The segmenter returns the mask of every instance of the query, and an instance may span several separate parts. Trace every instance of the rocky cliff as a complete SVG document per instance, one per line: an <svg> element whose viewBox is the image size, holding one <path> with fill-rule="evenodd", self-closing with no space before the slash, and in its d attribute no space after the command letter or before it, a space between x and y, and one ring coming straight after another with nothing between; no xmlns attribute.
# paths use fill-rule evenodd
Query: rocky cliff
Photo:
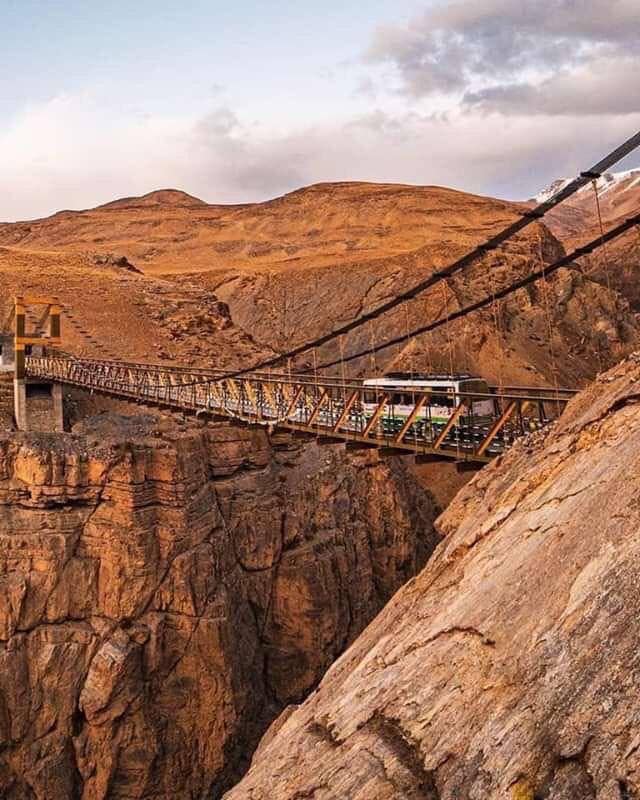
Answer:
<svg viewBox="0 0 640 800"><path fill-rule="evenodd" d="M352 641L401 584L415 574L434 545L432 503L401 466L368 455L348 460L338 448L301 447L285 437L270 443L264 433L229 427L191 427L155 418L124 418L105 413L66 435L0 434L0 797L10 800L216 798L239 772L262 730L284 705L302 700L334 659Z"/></svg>
<svg viewBox="0 0 640 800"><path fill-rule="evenodd" d="M438 523L443 540L421 574L404 587L324 678L318 690L302 706L287 711L267 735L245 780L225 797L229 800L396 800L489 800L629 800L640 797L639 705L640 553L639 461L640 445L640 358L632 356L577 397L554 429L519 442L506 456L492 463L464 488Z"/></svg>

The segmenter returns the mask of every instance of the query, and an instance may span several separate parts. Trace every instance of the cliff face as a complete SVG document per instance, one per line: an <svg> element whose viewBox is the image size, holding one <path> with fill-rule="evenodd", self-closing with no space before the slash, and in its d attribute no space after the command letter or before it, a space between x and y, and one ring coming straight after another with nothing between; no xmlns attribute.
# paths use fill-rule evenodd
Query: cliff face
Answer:
<svg viewBox="0 0 640 800"><path fill-rule="evenodd" d="M1 435L0 439L0 795L7 800L59 799L217 797L239 769L264 727L285 704L302 699L344 647L354 639L395 590L420 567L433 545L431 502L400 466L381 464L372 455L349 461L339 450L294 446L285 438L271 445L263 433L228 427L190 428L151 418L126 419L104 414L65 436Z"/></svg>
<svg viewBox="0 0 640 800"><path fill-rule="evenodd" d="M508 454L485 469L459 495L438 523L444 539L421 574L404 587L324 678L318 690L302 706L283 715L264 740L246 779L227 796L229 800L357 799L474 800L503 797L524 800L628 800L640 797L640 752L638 744L640 670L636 646L640 635L639 550L640 357L631 357L577 397L555 429L520 442Z"/></svg>

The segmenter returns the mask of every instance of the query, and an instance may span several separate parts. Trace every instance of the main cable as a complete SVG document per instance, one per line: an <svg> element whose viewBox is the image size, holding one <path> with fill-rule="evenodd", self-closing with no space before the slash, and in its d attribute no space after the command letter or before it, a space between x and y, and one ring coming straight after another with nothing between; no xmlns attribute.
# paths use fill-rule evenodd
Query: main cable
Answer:
<svg viewBox="0 0 640 800"><path fill-rule="evenodd" d="M635 227L640 225L640 212L587 244L580 247L549 266L544 267L480 300L466 306L448 315L423 326L413 329L409 334L413 336L428 333L442 326L489 306L496 300L500 300L562 268L570 265L577 259L591 253ZM344 357L344 364L375 353L401 343L406 340L406 335L399 336L357 353ZM322 370L336 365L336 360L317 365L317 369ZM301 374L305 373L304 369Z"/></svg>
<svg viewBox="0 0 640 800"><path fill-rule="evenodd" d="M435 284L457 273L473 263L476 259L496 249L521 231L542 218L551 210L575 194L591 181L600 177L604 172L624 158L640 146L640 130L631 137L589 169L583 172L547 200L522 213L521 217L450 265L433 273L427 278L405 291L352 321L317 338L297 346L288 351L248 367L229 372L222 377L232 378L276 365L285 360L294 358L308 350L318 348L337 338L354 330L417 296Z"/></svg>

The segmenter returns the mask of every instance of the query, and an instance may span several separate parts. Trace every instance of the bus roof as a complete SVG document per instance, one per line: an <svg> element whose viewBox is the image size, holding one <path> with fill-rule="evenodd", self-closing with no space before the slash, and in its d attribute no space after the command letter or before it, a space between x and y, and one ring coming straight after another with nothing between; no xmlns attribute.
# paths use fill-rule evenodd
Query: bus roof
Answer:
<svg viewBox="0 0 640 800"><path fill-rule="evenodd" d="M388 372L382 378L397 380L438 380L455 381L467 379L480 379L479 377L468 373L438 373L408 372Z"/></svg>
<svg viewBox="0 0 640 800"><path fill-rule="evenodd" d="M468 381L477 381L485 384L487 383L484 379L472 376L460 375L462 376L448 375L421 377L414 375L413 377L399 378L388 376L380 378L364 379L363 386L406 386L418 388L418 387L431 386L441 387L446 386L455 386Z"/></svg>

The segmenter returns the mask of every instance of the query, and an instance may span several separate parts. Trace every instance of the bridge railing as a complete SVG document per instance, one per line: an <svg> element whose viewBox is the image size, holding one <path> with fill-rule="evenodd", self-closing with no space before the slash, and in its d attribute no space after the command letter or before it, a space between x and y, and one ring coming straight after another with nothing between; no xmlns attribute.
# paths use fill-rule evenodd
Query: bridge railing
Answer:
<svg viewBox="0 0 640 800"><path fill-rule="evenodd" d="M233 379L217 377L209 371L47 355L27 358L26 368L29 376L69 384L139 402L240 420L249 424L284 428L327 438L425 455L434 455L465 460L485 461L502 452L518 437L541 428L557 417L570 397L547 390L525 393L515 387L510 392L460 393L450 396L443 407L443 399L421 390L403 391L402 397L383 387L364 386L359 382L262 373Z"/></svg>
<svg viewBox="0 0 640 800"><path fill-rule="evenodd" d="M177 373L209 379L219 379L228 375L229 371L224 369L162 364L155 362L140 362L86 357L78 358L67 353L62 352L60 357L82 362L86 366L125 368L157 373ZM315 383L318 379L324 384L355 386L363 386L363 379L351 378L346 379L340 375L319 373L316 375L309 371L293 373L282 370L264 370L247 373L250 377L271 380L289 380L293 378L298 382ZM517 386L502 383L489 385L489 389L492 394L514 394L532 397L539 396L554 399L558 398L569 399L577 394L578 390L563 387Z"/></svg>

